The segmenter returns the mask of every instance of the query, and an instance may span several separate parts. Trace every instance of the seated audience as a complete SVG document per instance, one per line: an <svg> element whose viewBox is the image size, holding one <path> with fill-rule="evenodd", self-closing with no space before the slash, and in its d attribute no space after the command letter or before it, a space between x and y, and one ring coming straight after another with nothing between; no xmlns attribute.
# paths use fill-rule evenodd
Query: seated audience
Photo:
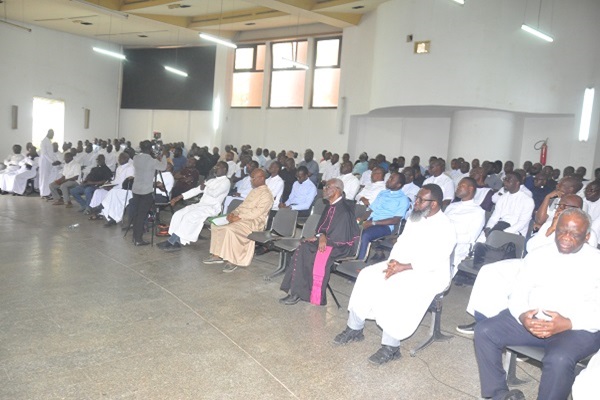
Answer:
<svg viewBox="0 0 600 400"><path fill-rule="evenodd" d="M348 161L341 164L340 173L339 179L343 182L344 186L344 193L346 199L354 199L358 192L360 188L360 183L358 179L352 172L352 163Z"/></svg>
<svg viewBox="0 0 600 400"><path fill-rule="evenodd" d="M226 261L230 264L223 272L232 272L240 266L245 267L250 265L254 254L255 242L247 238L250 232L264 230L268 214L273 204L273 196L269 188L265 185L266 175L265 171L257 168L251 174L253 189L248 195L242 204L227 216L228 224L220 226L212 226L211 233L210 251L211 256L202 262L206 264L222 263Z"/></svg>
<svg viewBox="0 0 600 400"><path fill-rule="evenodd" d="M184 167L177 171L176 171L174 166L174 174L173 174L175 181L172 192L171 194L173 198L178 196L187 191L197 186L200 178L199 170L196 167L196 159L192 157L185 159L186 163Z"/></svg>
<svg viewBox="0 0 600 400"><path fill-rule="evenodd" d="M354 166L352 173L356 175L361 176L368 168L368 157L367 153L362 152L359 156L358 160Z"/></svg>
<svg viewBox="0 0 600 400"><path fill-rule="evenodd" d="M323 196L329 203L325 209L318 223L315 237L304 239L291 258L291 264L287 269L280 289L289 294L280 300L281 304L290 305L296 304L301 300L317 305L326 305L326 289L329 280L330 270L334 260L349 254L358 238L358 227L355 220L353 207L344 201L343 190L343 183L338 179L332 179L327 182L324 188Z"/></svg>
<svg viewBox="0 0 600 400"><path fill-rule="evenodd" d="M0 176L0 193L4 194L11 192L15 195L23 195L26 189L27 184L27 180L36 178L39 164L39 157L37 153L37 149L32 144L29 148L27 157L19 162L19 169L12 171L5 170ZM35 180L34 182L34 189L35 187Z"/></svg>
<svg viewBox="0 0 600 400"><path fill-rule="evenodd" d="M21 145L16 144L12 146L13 153L8 155L6 159L0 165L0 174L7 172L12 172L18 170L20 167L20 162L26 157L21 154L22 149Z"/></svg>
<svg viewBox="0 0 600 400"><path fill-rule="evenodd" d="M415 172L415 168L409 166L404 168L402 172L405 178L405 183L401 189L411 202L413 205L417 194L420 189L421 188L414 183Z"/></svg>
<svg viewBox="0 0 600 400"><path fill-rule="evenodd" d="M52 199L54 200L53 205L65 205L67 209L73 206L70 199L70 189L76 186L81 173L80 165L73 161L73 154L67 151L64 156L65 165L63 169L62 174L58 179L50 183L49 187L52 194ZM62 198L58 191L60 190L62 194Z"/></svg>
<svg viewBox="0 0 600 400"><path fill-rule="evenodd" d="M444 174L445 164L443 160L439 159L434 159L430 164L429 169L429 173L432 175L424 181L423 185L432 184L436 184L442 189L444 197L442 210L444 210L447 206L454 198L454 191L455 193L454 185L451 178Z"/></svg>
<svg viewBox="0 0 600 400"><path fill-rule="evenodd" d="M315 160L314 162L314 153L311 149L307 149L304 154L304 160L299 163L298 166L305 166L309 173L309 178L316 187L318 183L319 166Z"/></svg>
<svg viewBox="0 0 600 400"><path fill-rule="evenodd" d="M274 199L274 203L271 210L275 211L278 210L279 205L281 196L283 193L284 185L284 181L279 175L281 168L281 164L277 161L273 161L270 165L268 171L270 176L265 183L271 192Z"/></svg>
<svg viewBox="0 0 600 400"><path fill-rule="evenodd" d="M432 184L423 186L417 195L412 214L392 250L388 261L377 263L362 270L358 276L349 303L349 315L346 329L334 338L334 343L340 345L364 339L363 330L366 319L375 319L377 324L383 331L381 348L368 359L372 364L380 365L400 357L400 341L412 335L417 328L435 295L444 290L450 282L450 268L449 257L456 243L455 232L452 224L442 211L443 192L439 186ZM435 251L431 251L430 243L435 243Z"/></svg>
<svg viewBox="0 0 600 400"><path fill-rule="evenodd" d="M485 211L473 201L474 196L477 190L477 184L474 179L467 177L459 181L455 194L460 201L451 203L444 212L454 225L457 243L454 253L453 265L456 267L460 262L466 258L481 232L485 223Z"/></svg>
<svg viewBox="0 0 600 400"><path fill-rule="evenodd" d="M284 182L284 189L280 201L281 202L285 203L288 199L291 193L293 186L296 181L297 170L295 164L294 158L285 157L281 157L284 159L282 163L283 167L280 172L279 176L280 175ZM308 170L306 170L307 174L308 179Z"/></svg>
<svg viewBox="0 0 600 400"><path fill-rule="evenodd" d="M317 194L317 189L313 183L308 178L308 170L303 165L297 169L296 176L297 180L293 185L292 190L289 197L285 203L280 203L278 208L290 208L298 211L298 217L306 217L310 215L311 210L311 206Z"/></svg>
<svg viewBox="0 0 600 400"><path fill-rule="evenodd" d="M82 183L70 189L71 194L80 206L80 212L85 212L89 214L91 210L90 205L94 192L102 185L104 184L112 178L112 173L105 163L105 156L101 154L97 156L97 166L92 169ZM83 194L85 197L85 201L82 197Z"/></svg>
<svg viewBox="0 0 600 400"><path fill-rule="evenodd" d="M581 182L578 178L571 176L566 176L559 181L555 190L547 194L536 212L534 218L534 230L536 230L544 224L548 220L552 221L556 206L562 196L570 194L577 194L583 186Z"/></svg>
<svg viewBox="0 0 600 400"><path fill-rule="evenodd" d="M373 169L377 167L377 163L375 159L370 159L367 164L368 168L363 172L360 179L360 183L361 187L364 187L372 183L372 177L371 179Z"/></svg>
<svg viewBox="0 0 600 400"><path fill-rule="evenodd" d="M117 191L122 189L123 183L127 179L133 179L134 171L133 162L131 161L128 153L124 151L119 154L118 163L114 179L110 183L106 184L94 191L92 198L89 205L94 215L90 218L93 220L98 219L97 215L100 211L104 200L110 191ZM113 219L107 218L109 226L116 223ZM122 216L122 209L121 214Z"/></svg>
<svg viewBox="0 0 600 400"><path fill-rule="evenodd" d="M358 221L362 224L362 231L358 258L363 260L366 255L369 245L372 241L390 234L393 232L394 228L398 226L405 217L410 205L410 201L401 189L405 181L404 175L394 172L386 182L386 190L381 191L373 202L368 207L366 213L362 216L357 216Z"/></svg>
<svg viewBox="0 0 600 400"><path fill-rule="evenodd" d="M520 191L521 181L521 177L516 172L507 173L503 183L506 193L500 197L492 214L488 221L484 230L486 238L492 230L500 230L508 233L519 234L526 237L534 206L532 198Z"/></svg>
<svg viewBox="0 0 600 400"><path fill-rule="evenodd" d="M221 211L223 201L230 188L230 182L226 177L228 167L227 163L220 161L215 167L215 178L209 180L205 183L201 182L199 186L188 191L172 199L170 204L173 206L181 200L185 200L203 194L199 202L185 207L177 211L172 217L169 228L170 239L159 244L158 247L166 251L175 251L180 249L182 245L186 245L197 240L204 225L205 220L209 217L218 215Z"/></svg>
<svg viewBox="0 0 600 400"><path fill-rule="evenodd" d="M372 201L374 201L377 196L381 191L385 189L385 183L383 179L385 174L383 169L379 167L375 167L372 171L371 178L371 183L366 185L356 196L355 199L358 204L362 204L368 207Z"/></svg>
<svg viewBox="0 0 600 400"><path fill-rule="evenodd" d="M507 346L514 345L543 347L545 351L538 394L539 399L567 399L575 378L575 366L578 361L596 352L600 347L600 320L597 316L600 305L600 298L597 294L600 277L600 252L584 243L589 236L590 220L585 212L575 208L562 212L557 222L555 245L546 246L531 253L524 259L524 265L510 297L508 308L496 316L476 323L474 340L476 357L478 363L482 397L498 399L525 399L518 389L509 390L502 361L502 353Z"/></svg>
<svg viewBox="0 0 600 400"><path fill-rule="evenodd" d="M229 205L233 199L245 199L252 189L251 178L251 173L258 167L258 163L255 161L251 161L246 165L247 171L247 175L241 180L236 183L234 188L235 192L231 195L226 197L224 203L223 210L225 211L228 209Z"/></svg>

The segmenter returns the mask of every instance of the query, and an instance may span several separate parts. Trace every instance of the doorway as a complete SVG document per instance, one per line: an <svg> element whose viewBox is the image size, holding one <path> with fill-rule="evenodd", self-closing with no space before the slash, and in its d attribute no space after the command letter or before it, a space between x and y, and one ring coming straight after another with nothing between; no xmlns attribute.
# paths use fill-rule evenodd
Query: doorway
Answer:
<svg viewBox="0 0 600 400"><path fill-rule="evenodd" d="M65 105L64 101L39 97L34 97L33 102L32 142L38 149L42 140L46 136L49 129L54 129L54 134L53 142L61 144L64 142L64 131Z"/></svg>

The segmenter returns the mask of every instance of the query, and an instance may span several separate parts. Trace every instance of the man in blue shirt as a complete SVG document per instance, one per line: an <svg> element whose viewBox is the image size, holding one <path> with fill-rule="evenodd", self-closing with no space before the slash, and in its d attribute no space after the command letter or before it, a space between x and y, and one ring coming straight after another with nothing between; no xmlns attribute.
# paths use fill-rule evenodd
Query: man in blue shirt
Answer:
<svg viewBox="0 0 600 400"><path fill-rule="evenodd" d="M308 170L304 165L297 168L296 176L297 180L293 185L289 198L284 203L280 203L279 208L290 208L298 211L298 216L302 217L306 217L310 215L310 208L314 199L317 194L317 190L314 184L308 178Z"/></svg>
<svg viewBox="0 0 600 400"><path fill-rule="evenodd" d="M386 190L381 191L373 202L369 206L366 213L359 219L359 223L362 223L363 228L358 258L361 259L365 257L370 242L381 237L391 234L396 224L399 224L404 217L410 205L410 201L401 189L405 183L405 176L396 172L391 174L386 183Z"/></svg>

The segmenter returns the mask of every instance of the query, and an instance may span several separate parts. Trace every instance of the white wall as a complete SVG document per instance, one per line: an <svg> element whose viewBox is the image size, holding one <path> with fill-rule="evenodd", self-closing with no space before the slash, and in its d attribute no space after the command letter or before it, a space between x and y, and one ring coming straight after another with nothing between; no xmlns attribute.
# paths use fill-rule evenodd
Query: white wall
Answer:
<svg viewBox="0 0 600 400"><path fill-rule="evenodd" d="M69 141L97 137L115 137L117 127L119 92L120 62L94 53L91 46L101 42L38 27L31 27L32 33L0 24L0 53L2 57L0 64L0 143L0 153L7 155L14 143L24 144L31 140L33 96L38 96L65 101L65 140ZM19 109L18 130L11 129L11 105L17 105ZM91 109L90 129L83 129L84 108Z"/></svg>
<svg viewBox="0 0 600 400"><path fill-rule="evenodd" d="M365 150L372 159L378 154L384 154L389 161L395 157L404 156L409 161L412 156L417 155L425 162L432 155L447 158L450 124L450 118L374 118L367 116L359 116L354 118L352 124L357 127L357 131L350 133L349 153L354 159Z"/></svg>

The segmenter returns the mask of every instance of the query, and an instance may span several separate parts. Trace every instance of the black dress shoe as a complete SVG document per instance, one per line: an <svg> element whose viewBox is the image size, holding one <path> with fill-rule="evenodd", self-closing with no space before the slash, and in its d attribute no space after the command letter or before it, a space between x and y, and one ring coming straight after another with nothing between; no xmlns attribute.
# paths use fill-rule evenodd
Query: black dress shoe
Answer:
<svg viewBox="0 0 600 400"><path fill-rule="evenodd" d="M289 294L288 295L280 299L279 300L280 303L284 304L285 302L285 301L289 300L292 296L293 295Z"/></svg>
<svg viewBox="0 0 600 400"><path fill-rule="evenodd" d="M143 241L137 242L135 242L134 245L137 246L145 246L150 244L150 242L142 240Z"/></svg>
<svg viewBox="0 0 600 400"><path fill-rule="evenodd" d="M377 365L381 365L393 360L397 359L401 357L399 347L394 347L386 345L382 345L380 349L368 359L371 364Z"/></svg>
<svg viewBox="0 0 600 400"><path fill-rule="evenodd" d="M517 389L511 389L503 398L503 400L525 400L525 396L524 396L523 392Z"/></svg>
<svg viewBox="0 0 600 400"><path fill-rule="evenodd" d="M287 300L283 301L283 304L286 305L294 305L298 303L301 300L299 296L295 295L290 295L290 296Z"/></svg>

